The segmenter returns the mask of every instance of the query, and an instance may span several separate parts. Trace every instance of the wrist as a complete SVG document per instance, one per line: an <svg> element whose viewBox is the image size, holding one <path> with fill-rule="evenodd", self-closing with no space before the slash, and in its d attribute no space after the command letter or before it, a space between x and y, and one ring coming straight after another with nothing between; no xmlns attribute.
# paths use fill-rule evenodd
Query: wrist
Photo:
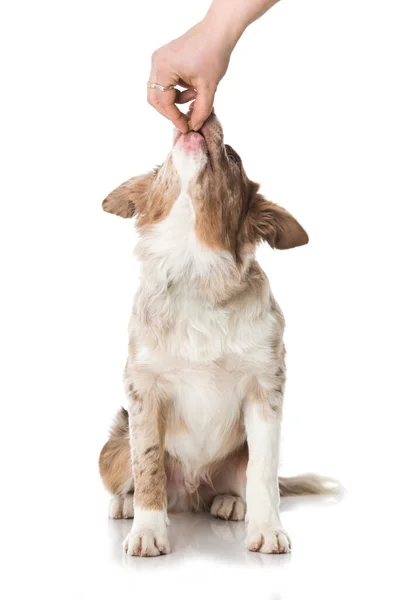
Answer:
<svg viewBox="0 0 400 600"><path fill-rule="evenodd" d="M233 19L231 20L227 18L223 20L216 19L214 15L210 11L207 14L199 24L204 31L207 38L211 45L222 47L225 51L232 52L240 38L246 28Z"/></svg>

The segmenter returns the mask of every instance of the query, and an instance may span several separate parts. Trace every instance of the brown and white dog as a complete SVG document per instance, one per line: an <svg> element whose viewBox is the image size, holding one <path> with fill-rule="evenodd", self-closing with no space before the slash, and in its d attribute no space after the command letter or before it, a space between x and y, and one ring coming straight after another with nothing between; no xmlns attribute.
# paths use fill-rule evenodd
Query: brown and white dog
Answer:
<svg viewBox="0 0 400 600"><path fill-rule="evenodd" d="M129 326L129 354L124 377L128 406L119 413L100 456L100 471L106 487L113 494L109 515L114 518L134 518L132 530L125 541L125 549L130 555L155 556L169 552L167 511L209 509L216 518L247 521L247 549L267 553L284 553L290 551L290 539L280 523L279 495L319 493L325 490L322 480L313 476L278 479L279 439L285 378L284 317L273 296L266 276L254 258L257 243L267 241L273 248L286 249L306 244L309 238L301 225L284 209L267 200L259 194L259 186L247 178L239 155L224 142L222 127L213 113L199 132L175 133L173 148L163 165L150 173L129 179L103 201L104 210L126 218L137 215L137 227L141 237L135 253L142 265L142 275Z"/></svg>

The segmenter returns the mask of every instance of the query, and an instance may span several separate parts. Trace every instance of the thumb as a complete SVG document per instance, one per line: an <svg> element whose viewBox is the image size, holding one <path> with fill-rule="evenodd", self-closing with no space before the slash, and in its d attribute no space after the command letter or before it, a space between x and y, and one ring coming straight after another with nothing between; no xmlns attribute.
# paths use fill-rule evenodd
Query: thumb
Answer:
<svg viewBox="0 0 400 600"><path fill-rule="evenodd" d="M191 119L192 129L196 130L200 129L204 122L208 118L212 111L216 89L217 86L206 83L201 83L196 86L197 94Z"/></svg>

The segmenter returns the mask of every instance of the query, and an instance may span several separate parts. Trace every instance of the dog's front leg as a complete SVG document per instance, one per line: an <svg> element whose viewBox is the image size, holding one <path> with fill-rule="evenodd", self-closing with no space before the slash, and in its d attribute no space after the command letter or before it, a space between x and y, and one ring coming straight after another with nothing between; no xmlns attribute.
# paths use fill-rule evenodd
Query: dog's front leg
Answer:
<svg viewBox="0 0 400 600"><path fill-rule="evenodd" d="M170 549L167 533L168 518L167 513L166 478L164 463L164 443L166 423L166 405L164 396L156 391L144 394L135 392L128 394L129 412L129 428L134 480L134 520L132 528L124 543L125 549L129 555L144 556L156 556L169 553Z"/></svg>
<svg viewBox="0 0 400 600"><path fill-rule="evenodd" d="M277 390L266 390L256 387L245 400L244 414L249 453L249 459L247 469L246 501L247 507L246 517L247 527L246 545L249 550L265 553L285 553L290 551L290 539L282 527L279 512L279 495L278 472L282 394Z"/></svg>

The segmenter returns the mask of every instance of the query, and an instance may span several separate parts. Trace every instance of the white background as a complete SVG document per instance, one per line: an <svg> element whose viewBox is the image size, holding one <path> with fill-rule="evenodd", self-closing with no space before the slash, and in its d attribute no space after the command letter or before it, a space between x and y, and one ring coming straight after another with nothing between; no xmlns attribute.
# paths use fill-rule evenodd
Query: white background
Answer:
<svg viewBox="0 0 400 600"><path fill-rule="evenodd" d="M131 223L101 212L101 199L121 182L162 162L170 147L171 125L145 103L151 51L191 27L206 11L208 0L18 1L2 2L0 19L1 69L1 373L1 561L3 598L203 598L242 598L251 595L268 600L393 597L398 593L396 544L398 539L399 375L399 106L399 9L396 0L283 0L245 33L234 53L228 73L220 86L215 105L228 141L240 152L250 177L261 182L266 196L289 209L309 231L309 246L284 253L263 246L258 255L287 319L288 381L282 441L282 475L314 470L340 479L348 492L340 502L294 501L284 503L283 521L293 540L292 556L260 556L243 550L243 524L230 525L194 515L171 518L172 555L154 559L126 558L120 546L129 523L107 521L108 498L97 473L97 458L115 410L124 402L121 380L127 345L127 323L138 275Z"/></svg>

